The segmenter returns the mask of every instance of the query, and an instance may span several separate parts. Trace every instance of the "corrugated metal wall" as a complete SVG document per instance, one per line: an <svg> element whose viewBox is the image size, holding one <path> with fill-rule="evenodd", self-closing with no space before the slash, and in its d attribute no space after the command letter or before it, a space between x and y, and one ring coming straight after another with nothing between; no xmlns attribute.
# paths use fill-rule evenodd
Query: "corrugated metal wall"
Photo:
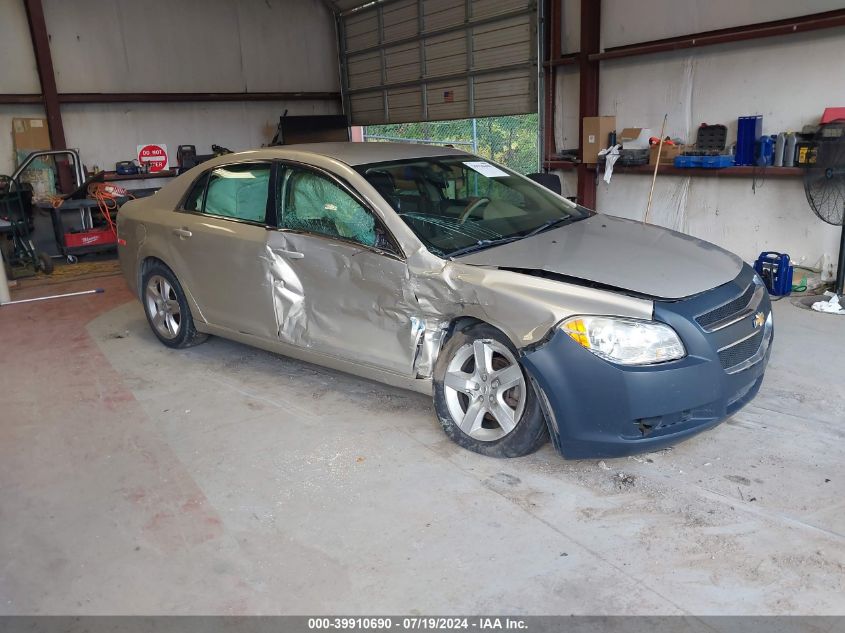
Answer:
<svg viewBox="0 0 845 633"><path fill-rule="evenodd" d="M536 0L397 0L359 11L341 19L346 101L353 123L359 125L453 119L537 112L537 61Z"/></svg>
<svg viewBox="0 0 845 633"><path fill-rule="evenodd" d="M59 92L340 92L335 26L332 14L321 0L120 0L42 0ZM331 101L249 102L245 103L141 103L62 106L67 144L80 149L85 163L111 169L116 161L133 158L137 143L162 142L175 152L177 144L195 144L201 153L207 153L212 142L238 150L256 147L271 140L279 116L288 108L290 114L340 114L340 103ZM1 93L36 93L40 91L22 0L0 0L0 57L4 65L0 78ZM11 118L45 115L38 105L0 106L0 174L13 170Z"/></svg>
<svg viewBox="0 0 845 633"><path fill-rule="evenodd" d="M616 115L617 127L650 127L656 135L667 112L667 135L693 141L700 123L727 124L729 143L735 140L738 115L762 114L764 134L800 129L804 124L817 122L825 107L845 104L845 83L842 79L842 53L845 49L845 28L601 62L600 115ZM824 253L837 254L839 230L818 220L807 204L801 179L773 179L761 169L758 178L708 178L658 175L650 221L714 242L752 261L763 250L785 251L812 264ZM788 0L711 0L705 3L696 0L602 0L602 48L709 30L779 19L843 8L842 0L809 0L799 3ZM598 182L597 207L601 212L642 220L652 178L618 173L609 184ZM577 147L579 135L577 67L560 67L557 73L557 101L555 115L556 149ZM565 0L563 14L564 52L578 51L579 0ZM565 190L575 193L575 172L562 172Z"/></svg>

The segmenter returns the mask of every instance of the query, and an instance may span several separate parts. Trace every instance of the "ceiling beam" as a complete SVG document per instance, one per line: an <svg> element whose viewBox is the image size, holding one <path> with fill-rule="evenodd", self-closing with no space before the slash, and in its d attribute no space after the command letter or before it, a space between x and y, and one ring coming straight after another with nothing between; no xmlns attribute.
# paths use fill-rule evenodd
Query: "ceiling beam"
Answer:
<svg viewBox="0 0 845 633"><path fill-rule="evenodd" d="M714 30L608 48L601 52L594 52L589 55L590 61L608 60L664 52L779 36L845 26L845 9L812 14L785 19Z"/></svg>
<svg viewBox="0 0 845 633"><path fill-rule="evenodd" d="M340 93L334 92L263 92L229 93L58 93L59 104L100 103L161 103L184 102L240 102L263 101L319 101L323 100L340 101ZM44 100L42 94L0 94L0 104L41 104Z"/></svg>
<svg viewBox="0 0 845 633"><path fill-rule="evenodd" d="M216 92L178 93L161 92L113 93L62 93L58 95L59 102L67 104L78 103L162 103L185 102L246 102L263 101L340 100L340 93L334 92L246 92L238 93Z"/></svg>

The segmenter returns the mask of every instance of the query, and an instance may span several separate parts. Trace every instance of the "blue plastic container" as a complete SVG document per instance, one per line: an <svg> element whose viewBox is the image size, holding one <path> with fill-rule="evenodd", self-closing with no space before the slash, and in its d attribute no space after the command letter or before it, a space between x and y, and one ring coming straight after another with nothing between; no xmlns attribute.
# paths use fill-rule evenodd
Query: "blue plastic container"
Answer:
<svg viewBox="0 0 845 633"><path fill-rule="evenodd" d="M738 125L736 151L736 165L755 165L756 146L762 135L762 115L754 115L752 116L744 116L738 118Z"/></svg>
<svg viewBox="0 0 845 633"><path fill-rule="evenodd" d="M770 295L777 296L787 295L791 293L793 281L793 266L790 265L790 259L789 254L773 252L762 252L755 262L754 269L763 280Z"/></svg>
<svg viewBox="0 0 845 633"><path fill-rule="evenodd" d="M674 157L674 166L677 168L694 168L702 166L702 156L692 155L682 155Z"/></svg>
<svg viewBox="0 0 845 633"><path fill-rule="evenodd" d="M677 168L722 168L734 165L734 157L730 155L713 155L709 156L699 155L681 155L674 158L674 166Z"/></svg>
<svg viewBox="0 0 845 633"><path fill-rule="evenodd" d="M715 155L711 156L702 156L701 167L708 168L714 169L728 167L734 165L734 157L730 155Z"/></svg>
<svg viewBox="0 0 845 633"><path fill-rule="evenodd" d="M774 139L770 136L762 136L757 145L756 160L756 164L761 167L771 166L773 164L775 143Z"/></svg>

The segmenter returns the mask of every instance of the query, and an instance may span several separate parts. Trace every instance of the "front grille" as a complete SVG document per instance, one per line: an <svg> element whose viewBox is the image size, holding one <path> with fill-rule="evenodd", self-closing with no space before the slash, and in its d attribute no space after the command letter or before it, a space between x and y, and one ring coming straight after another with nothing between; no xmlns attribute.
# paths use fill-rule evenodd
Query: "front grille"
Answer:
<svg viewBox="0 0 845 633"><path fill-rule="evenodd" d="M748 287L743 294L731 301L699 316L695 320L701 327L706 329L711 325L736 314L745 308L751 300L757 287L752 283Z"/></svg>
<svg viewBox="0 0 845 633"><path fill-rule="evenodd" d="M718 352L719 359L721 364L724 369L729 369L751 358L759 349L765 333L765 328L761 328L754 335L730 347L724 349Z"/></svg>

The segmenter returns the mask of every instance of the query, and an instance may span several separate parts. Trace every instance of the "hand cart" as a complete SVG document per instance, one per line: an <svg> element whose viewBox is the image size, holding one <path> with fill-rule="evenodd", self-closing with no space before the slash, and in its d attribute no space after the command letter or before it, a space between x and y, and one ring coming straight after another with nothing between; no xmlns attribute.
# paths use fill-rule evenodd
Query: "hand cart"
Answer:
<svg viewBox="0 0 845 633"><path fill-rule="evenodd" d="M36 249L31 238L30 229L31 216L27 211L29 205L29 192L24 191L12 177L0 176L0 254L8 266L9 275L14 275L16 269L31 267L34 273L42 271L50 275L53 271L53 263L49 255Z"/></svg>

